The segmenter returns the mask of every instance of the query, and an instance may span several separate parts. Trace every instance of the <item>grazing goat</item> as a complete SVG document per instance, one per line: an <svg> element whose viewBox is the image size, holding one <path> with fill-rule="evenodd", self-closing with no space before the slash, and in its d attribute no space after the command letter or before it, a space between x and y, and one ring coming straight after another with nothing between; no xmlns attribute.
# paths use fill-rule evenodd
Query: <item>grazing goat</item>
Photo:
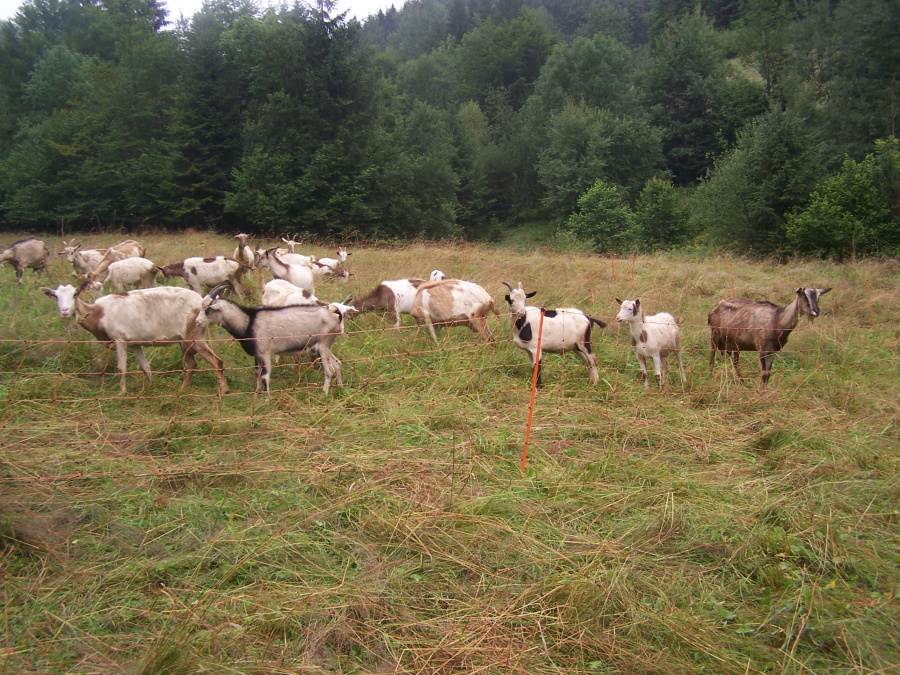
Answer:
<svg viewBox="0 0 900 675"><path fill-rule="evenodd" d="M155 286L157 276L162 270L151 261L141 257L133 257L111 263L105 271L95 277L93 281L100 282L108 281L112 292L122 293L130 286L137 286L141 288L149 288Z"/></svg>
<svg viewBox="0 0 900 675"><path fill-rule="evenodd" d="M573 350L589 368L589 383L594 386L599 383L598 361L592 351L591 340L592 325L606 327L606 323L590 316L576 308L567 308L545 309L526 305L526 299L533 297L537 292L526 293L521 282L514 289L508 282L501 282L508 287L510 292L505 297L510 309L510 320L514 344L528 353L532 369L537 363L537 386L541 386L541 361L543 352L564 354ZM542 311L544 316L542 328L540 332L540 351L537 344Z"/></svg>
<svg viewBox="0 0 900 675"><path fill-rule="evenodd" d="M772 303L738 298L729 298L718 303L708 314L707 322L710 327L712 347L709 364L710 377L714 373L716 352L730 353L739 379L743 381L739 360L741 351L758 351L762 380L762 387L766 388L775 354L783 348L790 334L797 324L801 314L807 316L810 324L819 314L819 298L831 290L806 287L796 289L795 299L783 308Z"/></svg>
<svg viewBox="0 0 900 675"><path fill-rule="evenodd" d="M307 289L314 293L314 278L312 270L306 265L285 262L283 258L275 248L269 248L257 260L257 267L268 268L275 278L287 281L298 287Z"/></svg>
<svg viewBox="0 0 900 675"><path fill-rule="evenodd" d="M40 288L45 295L56 299L60 314L65 318L74 315L78 323L102 342L115 344L120 378L120 396L126 393L127 350L131 350L135 355L145 376L151 381L150 368L142 348L146 346L167 346L177 343L182 348L184 371L182 389L189 384L197 364L195 354L199 355L212 365L216 373L219 395L227 393L223 362L206 342L208 327L197 325L196 320L201 311L202 297L191 290L177 287L161 287L130 291L124 294L102 296L93 303L86 303L79 295L91 282L86 282L77 291L70 285L60 286L56 289Z"/></svg>
<svg viewBox="0 0 900 675"><path fill-rule="evenodd" d="M341 364L332 352L332 346L336 338L344 332L343 319L346 312L352 309L335 303L327 305L247 308L217 296L224 286L219 286L211 291L203 300L203 312L195 318L198 325L217 324L223 326L238 342L245 352L254 357L257 374L256 391L270 391L271 357L278 354L298 354L307 349L315 351L321 360L324 374L323 392L327 395L333 377L338 385L342 384Z"/></svg>
<svg viewBox="0 0 900 675"><path fill-rule="evenodd" d="M230 284L239 297L244 297L244 290L241 282L243 273L247 269L240 261L222 256L211 258L190 257L179 263L175 263L161 268L166 277L181 277L194 292L202 293L204 288L212 288L221 284Z"/></svg>
<svg viewBox="0 0 900 675"><path fill-rule="evenodd" d="M488 292L480 286L474 283L456 279L444 279L446 280L425 283L419 286L414 297L410 312L417 325L426 324L434 341L438 343L438 336L434 325L443 326L467 325L482 338L490 342L491 335L487 325L487 313L492 310L496 316L500 316L494 306L493 300Z"/></svg>
<svg viewBox="0 0 900 675"><path fill-rule="evenodd" d="M254 252L250 247L247 242L249 235L250 234L240 233L234 236L239 242L232 256L232 258L238 261L247 268L252 269L255 265L255 256Z"/></svg>
<svg viewBox="0 0 900 675"><path fill-rule="evenodd" d="M417 289L426 281L416 278L406 278L395 280L387 280L382 282L374 289L366 295L360 298L352 300L351 305L361 312L379 309L388 309L393 311L396 318L393 328L399 328L402 314L411 314L413 302Z"/></svg>
<svg viewBox="0 0 900 675"><path fill-rule="evenodd" d="M667 356L673 352L677 355L682 383L686 382L682 353L679 341L679 326L672 314L660 313L645 317L642 306L639 299L621 301L617 297L616 301L620 306L620 310L616 317L616 322L625 322L629 324L631 335L631 342L639 363L645 388L649 387L648 375L646 365L646 357L649 356L653 359L655 375L659 389L666 385L668 370Z"/></svg>
<svg viewBox="0 0 900 675"><path fill-rule="evenodd" d="M24 271L28 268L32 268L36 274L48 269L50 251L42 240L31 237L14 243L0 253L0 263L10 263L16 269L16 278L19 285L23 285Z"/></svg>

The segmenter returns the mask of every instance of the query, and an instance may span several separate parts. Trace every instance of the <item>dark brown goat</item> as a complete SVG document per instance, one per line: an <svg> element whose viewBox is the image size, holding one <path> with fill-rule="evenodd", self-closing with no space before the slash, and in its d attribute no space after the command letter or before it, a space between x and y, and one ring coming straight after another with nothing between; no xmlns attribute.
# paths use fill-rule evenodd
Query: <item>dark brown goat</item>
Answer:
<svg viewBox="0 0 900 675"><path fill-rule="evenodd" d="M795 299L783 308L768 302L753 301L741 298L731 298L722 301L709 312L707 322L711 330L710 376L714 372L716 352L730 353L739 378L743 381L739 361L740 351L758 351L763 388L766 388L775 354L783 348L791 332L796 326L801 314L807 316L810 322L819 315L819 297L832 290L802 287L797 289Z"/></svg>

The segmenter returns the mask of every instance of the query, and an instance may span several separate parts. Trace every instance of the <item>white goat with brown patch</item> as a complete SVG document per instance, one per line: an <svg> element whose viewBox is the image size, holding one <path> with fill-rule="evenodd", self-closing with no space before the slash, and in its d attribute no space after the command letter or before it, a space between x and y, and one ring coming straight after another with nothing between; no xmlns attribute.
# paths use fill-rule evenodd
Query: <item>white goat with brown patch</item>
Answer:
<svg viewBox="0 0 900 675"><path fill-rule="evenodd" d="M0 253L0 263L10 263L16 269L16 278L19 285L23 284L24 270L30 268L37 274L48 269L50 252L44 241L31 237L14 243Z"/></svg>
<svg viewBox="0 0 900 675"><path fill-rule="evenodd" d="M436 327L466 325L481 338L490 341L491 335L487 325L487 315L491 311L500 316L489 293L482 287L474 283L457 279L447 279L421 284L415 294L410 312L417 325L426 325L434 341L438 342Z"/></svg>
<svg viewBox="0 0 900 675"><path fill-rule="evenodd" d="M244 290L242 284L242 276L247 268L240 261L223 256L212 258L190 257L179 263L175 263L161 268L166 277L181 277L194 292L202 293L205 288L212 288L221 284L230 284L239 297L244 297Z"/></svg>
<svg viewBox="0 0 900 675"><path fill-rule="evenodd" d="M188 385L197 366L196 359L197 353L212 365L216 373L220 395L227 393L223 362L206 342L208 327L197 325L196 320L201 311L202 297L191 290L177 287L161 287L138 290L119 295L102 296L93 303L85 302L79 295L91 282L86 282L77 291L70 285L60 286L56 289L40 288L44 294L56 300L62 317L74 316L79 324L102 342L115 345L120 383L119 394L126 394L127 351L134 353L145 376L151 380L151 370L142 349L146 346L167 346L177 344L182 348L184 371L182 388Z"/></svg>
<svg viewBox="0 0 900 675"><path fill-rule="evenodd" d="M637 357L645 387L649 387L649 383L646 362L648 356L653 360L655 375L659 388L665 387L667 379L669 354L676 353L682 382L686 382L682 353L679 341L679 325L672 315L664 312L645 317L643 309L639 299L622 301L617 298L616 302L621 306L615 321L628 323L631 335L631 343Z"/></svg>
<svg viewBox="0 0 900 675"><path fill-rule="evenodd" d="M414 278L382 281L377 287L363 297L352 300L349 304L361 312L381 309L392 310L395 316L394 328L399 328L401 320L401 314L411 314L414 299L418 288L426 282L422 279Z"/></svg>
<svg viewBox="0 0 900 675"><path fill-rule="evenodd" d="M710 377L714 373L716 353L721 352L731 354L737 376L743 381L739 360L741 351L758 351L763 389L767 386L774 357L785 345L790 334L796 326L801 315L805 315L810 323L820 314L818 299L832 289L826 288L801 287L796 290L794 300L783 308L769 302L753 301L742 298L731 298L721 301L709 312L707 322L710 327L712 347L709 364Z"/></svg>
<svg viewBox="0 0 900 675"><path fill-rule="evenodd" d="M588 367L590 384L595 385L599 382L598 361L592 351L591 340L592 326L597 325L602 328L607 325L602 321L589 316L577 308L564 308L546 309L527 305L526 300L534 296L536 292L526 293L520 281L516 289L506 282L501 282L508 287L510 292L505 297L510 309L510 320L514 342L516 346L528 352L532 368L537 362L537 386L541 386L541 362L543 352L564 354L568 352L575 352ZM543 312L543 324L541 330L541 316ZM538 346L538 335L540 335L540 350Z"/></svg>

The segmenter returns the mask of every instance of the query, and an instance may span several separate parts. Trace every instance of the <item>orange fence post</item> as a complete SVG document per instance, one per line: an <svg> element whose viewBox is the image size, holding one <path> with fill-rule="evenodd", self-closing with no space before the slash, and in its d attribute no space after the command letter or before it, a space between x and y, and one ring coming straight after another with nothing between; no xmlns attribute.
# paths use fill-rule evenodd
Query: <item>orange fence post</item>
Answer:
<svg viewBox="0 0 900 675"><path fill-rule="evenodd" d="M544 318L544 309L542 306L541 310L538 334L537 339L537 353L534 367L530 402L526 430L525 441L520 464L520 474L524 476L525 467L529 445L538 377L540 364L542 329Z"/></svg>

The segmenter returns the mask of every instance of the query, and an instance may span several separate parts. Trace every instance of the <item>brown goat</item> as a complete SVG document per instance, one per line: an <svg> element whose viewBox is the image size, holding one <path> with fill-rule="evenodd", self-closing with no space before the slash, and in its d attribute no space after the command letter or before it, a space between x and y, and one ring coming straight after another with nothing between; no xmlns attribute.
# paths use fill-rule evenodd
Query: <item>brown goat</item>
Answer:
<svg viewBox="0 0 900 675"><path fill-rule="evenodd" d="M802 287L797 289L795 299L783 308L769 302L753 301L741 298L732 298L721 301L709 312L707 322L710 327L712 348L709 369L711 377L714 371L717 352L731 353L737 376L743 381L739 361L740 351L758 351L763 388L766 388L775 354L783 348L791 332L796 326L801 314L807 316L810 323L819 315L819 297L832 290Z"/></svg>
<svg viewBox="0 0 900 675"><path fill-rule="evenodd" d="M49 250L43 241L32 237L14 243L0 253L0 264L8 262L15 268L17 281L21 286L25 269L30 268L34 269L36 273L47 270L49 262Z"/></svg>

